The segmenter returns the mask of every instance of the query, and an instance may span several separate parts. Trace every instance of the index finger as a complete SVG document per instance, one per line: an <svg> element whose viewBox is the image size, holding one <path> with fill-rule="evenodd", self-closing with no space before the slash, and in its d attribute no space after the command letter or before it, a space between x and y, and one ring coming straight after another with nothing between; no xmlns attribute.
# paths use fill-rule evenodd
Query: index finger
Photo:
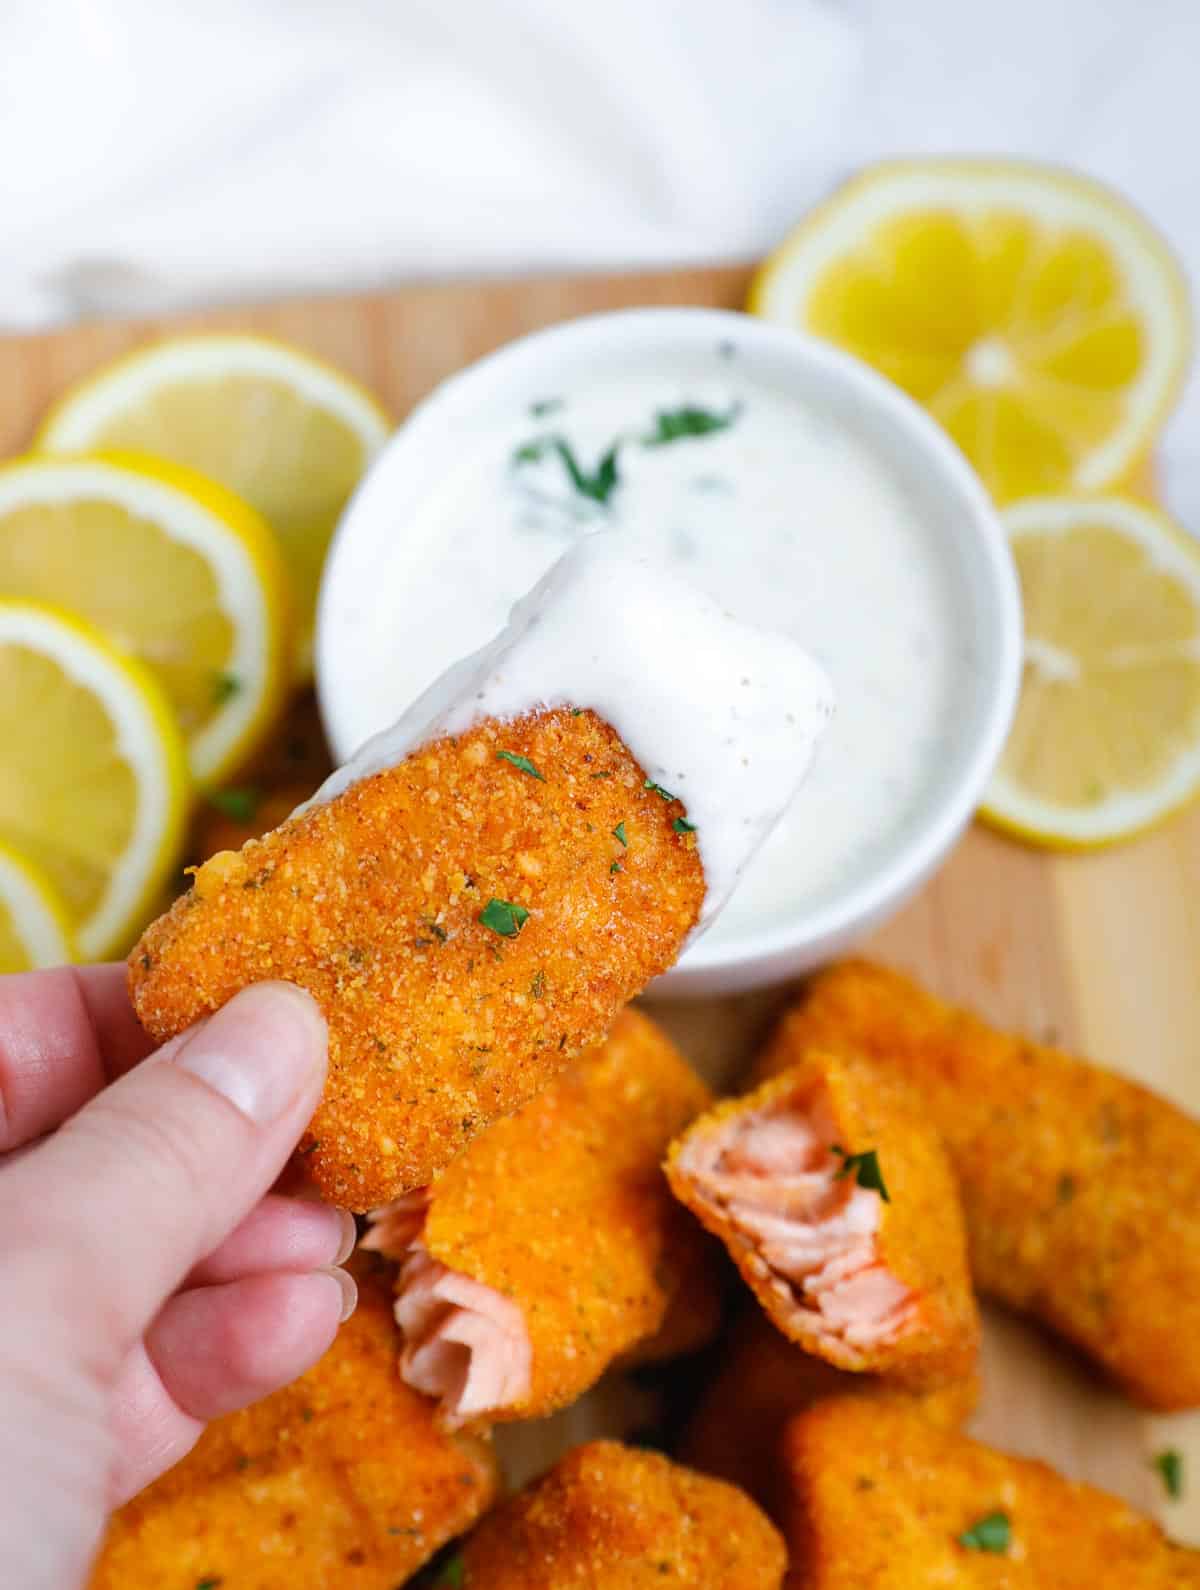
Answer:
<svg viewBox="0 0 1200 1590"><path fill-rule="evenodd" d="M125 965L119 964L58 968L0 977L0 1155L52 1130L115 1078L149 1054L155 1045L138 1024L127 994Z"/></svg>

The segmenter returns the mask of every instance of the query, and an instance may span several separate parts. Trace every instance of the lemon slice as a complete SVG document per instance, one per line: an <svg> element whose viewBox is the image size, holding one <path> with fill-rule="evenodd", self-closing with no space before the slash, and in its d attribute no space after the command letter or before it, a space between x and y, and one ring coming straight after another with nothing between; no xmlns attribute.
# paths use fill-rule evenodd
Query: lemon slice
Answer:
<svg viewBox="0 0 1200 1590"><path fill-rule="evenodd" d="M185 746L164 693L148 670L112 646L98 630L63 612L42 605L0 600L0 787L0 842L17 850L47 877L69 915L81 955L92 960L124 947L165 882L182 844L189 792Z"/></svg>
<svg viewBox="0 0 1200 1590"><path fill-rule="evenodd" d="M0 975L68 963L75 958L75 949L67 911L50 881L15 851L0 844Z"/></svg>
<svg viewBox="0 0 1200 1590"><path fill-rule="evenodd" d="M1200 791L1200 546L1155 508L1123 497L1060 496L1026 500L1005 512L1022 589L1025 614L1025 666L1020 700L1010 738L986 796L984 815L999 825L1041 843L1067 848L1099 846L1133 835L1177 809Z"/></svg>
<svg viewBox="0 0 1200 1590"><path fill-rule="evenodd" d="M201 783L213 783L256 749L282 708L291 670L286 578L277 545L265 522L223 488L183 468L140 456L113 455L57 459L32 456L0 468L0 596L59 603L87 619L152 669L170 700L187 738L193 776Z"/></svg>
<svg viewBox="0 0 1200 1590"><path fill-rule="evenodd" d="M154 454L195 469L227 487L262 514L279 537L293 583L298 624L298 670L304 678L311 674L312 628L318 584L331 534L347 499L391 426L375 399L351 380L297 349L256 336L213 334L175 339L148 346L98 372L68 393L49 414L35 442L42 451L63 452L122 449Z"/></svg>
<svg viewBox="0 0 1200 1590"><path fill-rule="evenodd" d="M1033 164L968 159L885 164L856 177L815 210L765 263L751 288L752 311L829 339L872 364L930 410L961 446L998 502L1061 490L1103 489L1121 481L1141 462L1178 391L1190 356L1191 324L1185 279L1164 241L1116 193L1073 174Z"/></svg>

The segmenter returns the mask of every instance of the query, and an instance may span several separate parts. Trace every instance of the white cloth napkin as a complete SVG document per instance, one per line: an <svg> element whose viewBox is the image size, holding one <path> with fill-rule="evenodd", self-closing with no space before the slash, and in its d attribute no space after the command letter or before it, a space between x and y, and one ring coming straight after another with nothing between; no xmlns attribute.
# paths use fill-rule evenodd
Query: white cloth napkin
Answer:
<svg viewBox="0 0 1200 1590"><path fill-rule="evenodd" d="M1200 4L1186 0L688 0L106 0L0 0L0 188L5 244L0 264L0 325L31 328L84 313L154 311L173 304L454 274L740 258L760 253L849 168L882 155L922 152L1016 153L1065 161L1117 184L1156 221L1200 281L1200 200L1196 180ZM1194 386L1164 451L1168 490L1178 510L1200 528L1200 396Z"/></svg>

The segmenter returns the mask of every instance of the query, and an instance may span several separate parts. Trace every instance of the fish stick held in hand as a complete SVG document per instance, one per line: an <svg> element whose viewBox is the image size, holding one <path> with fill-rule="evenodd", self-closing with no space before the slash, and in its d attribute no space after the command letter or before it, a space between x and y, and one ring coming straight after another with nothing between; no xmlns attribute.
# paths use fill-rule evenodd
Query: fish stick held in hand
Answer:
<svg viewBox="0 0 1200 1590"><path fill-rule="evenodd" d="M841 1370L882 1373L921 1389L971 1377L978 1347L979 1320L967 1270L966 1237L958 1191L943 1146L923 1117L921 1099L906 1083L872 1061L813 1050L793 1052L790 1069L743 1098L724 1101L692 1125L672 1147L666 1171L675 1193L723 1242L776 1328L805 1349Z"/></svg>
<svg viewBox="0 0 1200 1590"><path fill-rule="evenodd" d="M869 1054L920 1089L927 1115L946 1143L963 1196L973 1275L979 1290L1040 1319L1089 1354L1134 1400L1162 1411L1200 1406L1200 1123L1145 1087L1051 1047L999 1032L886 968L851 961L819 975L781 1024L760 1065L765 1075L787 1067L810 1044Z"/></svg>
<svg viewBox="0 0 1200 1590"><path fill-rule="evenodd" d="M596 1442L571 1450L551 1471L491 1514L469 1540L457 1560L453 1581L467 1590L566 1590L570 1585L593 1590L756 1590L780 1590L786 1560L782 1540L756 1506L736 1488L697 1474L656 1453L632 1449L613 1442Z"/></svg>
<svg viewBox="0 0 1200 1590"><path fill-rule="evenodd" d="M697 1346L718 1322L719 1279L709 1238L672 1197L660 1164L671 1137L709 1103L709 1093L663 1033L638 1012L625 1011L604 1043L590 1051L512 1115L488 1128L422 1193L413 1193L379 1211L365 1244L401 1260L396 1311L405 1339L400 1370L410 1385L438 1398L447 1424L543 1417L575 1401L616 1359L649 1342L668 1323L673 1342L658 1340L656 1350Z"/></svg>

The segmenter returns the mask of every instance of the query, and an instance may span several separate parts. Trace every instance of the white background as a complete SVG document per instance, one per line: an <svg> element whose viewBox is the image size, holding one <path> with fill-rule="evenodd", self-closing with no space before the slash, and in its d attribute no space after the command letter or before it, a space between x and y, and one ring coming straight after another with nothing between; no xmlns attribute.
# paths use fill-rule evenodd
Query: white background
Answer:
<svg viewBox="0 0 1200 1590"><path fill-rule="evenodd" d="M1200 0L0 0L0 325L27 328L90 313L450 274L741 258L759 253L850 168L877 156L921 152L1013 153L1062 160L1119 185L1167 233L1195 281L1200 281ZM1166 490L1177 511L1200 530L1200 395L1195 382L1165 446Z"/></svg>

